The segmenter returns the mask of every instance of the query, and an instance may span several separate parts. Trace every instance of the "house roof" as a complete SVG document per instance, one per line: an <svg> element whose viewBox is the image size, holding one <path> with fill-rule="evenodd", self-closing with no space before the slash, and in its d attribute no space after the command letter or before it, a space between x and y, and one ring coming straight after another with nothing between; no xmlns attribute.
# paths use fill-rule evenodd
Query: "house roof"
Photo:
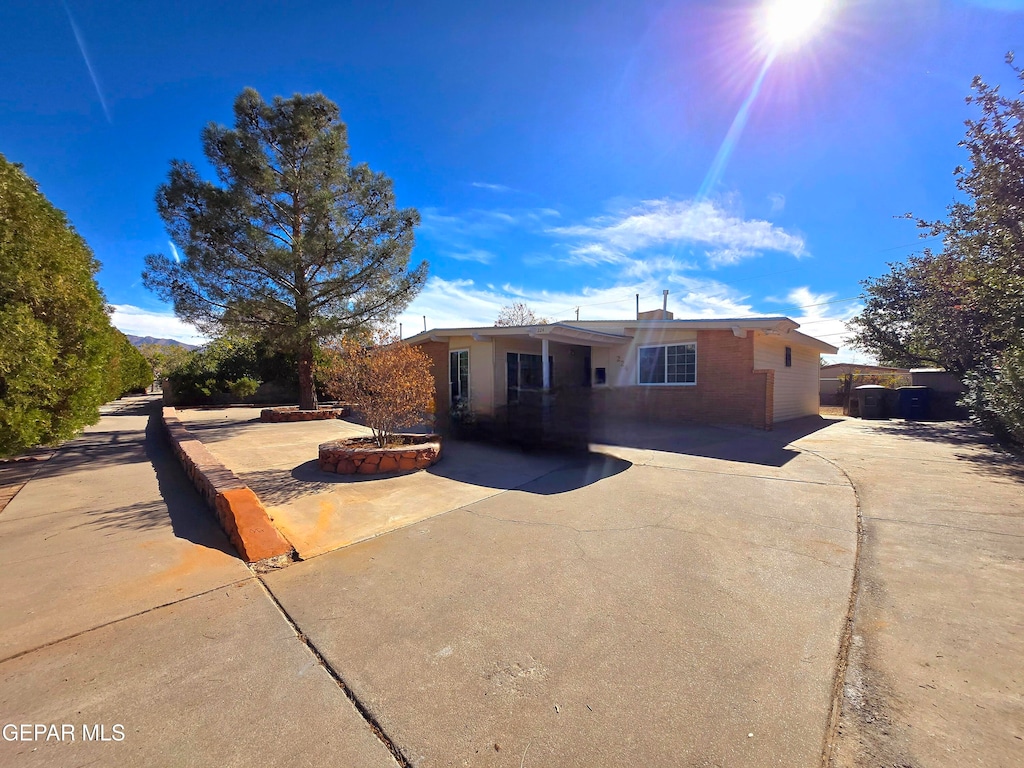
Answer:
<svg viewBox="0 0 1024 768"><path fill-rule="evenodd" d="M415 343L445 339L455 336L471 336L477 340L506 336L526 336L563 343L596 346L615 346L632 341L635 336L627 331L642 329L731 330L739 337L752 330L789 339L827 354L835 354L838 350L832 345L797 331L799 324L785 316L767 316L762 317L697 319L577 321L514 327L474 327L434 329L417 334L404 341ZM620 328L628 333L615 332L608 328Z"/></svg>
<svg viewBox="0 0 1024 768"><path fill-rule="evenodd" d="M435 340L457 336L471 336L476 340L480 340L506 336L515 337L527 336L540 339L546 338L559 343L595 346L614 346L631 341L631 336L590 329L559 322L527 326L438 329L427 331L405 340L411 343L418 343L430 340Z"/></svg>

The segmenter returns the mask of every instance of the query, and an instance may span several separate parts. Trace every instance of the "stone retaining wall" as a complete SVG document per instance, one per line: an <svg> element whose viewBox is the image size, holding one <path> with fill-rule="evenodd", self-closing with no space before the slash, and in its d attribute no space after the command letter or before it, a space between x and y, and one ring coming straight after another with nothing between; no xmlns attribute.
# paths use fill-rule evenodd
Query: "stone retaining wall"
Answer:
<svg viewBox="0 0 1024 768"><path fill-rule="evenodd" d="M333 441L319 445L318 467L323 471L341 474L377 474L424 469L439 461L441 452L441 439L439 435L419 435L405 438L407 444L378 448L367 438L345 439Z"/></svg>
<svg viewBox="0 0 1024 768"><path fill-rule="evenodd" d="M277 530L259 499L238 477L221 463L180 421L173 407L163 407L163 422L174 452L192 482L214 512L232 543L246 562L266 566L282 566L294 560L295 550Z"/></svg>
<svg viewBox="0 0 1024 768"><path fill-rule="evenodd" d="M262 409L260 417L261 422L277 423L296 422L342 418L350 414L350 410L347 406L335 407L322 407L315 411L309 410L305 411L299 410L298 406L284 406Z"/></svg>

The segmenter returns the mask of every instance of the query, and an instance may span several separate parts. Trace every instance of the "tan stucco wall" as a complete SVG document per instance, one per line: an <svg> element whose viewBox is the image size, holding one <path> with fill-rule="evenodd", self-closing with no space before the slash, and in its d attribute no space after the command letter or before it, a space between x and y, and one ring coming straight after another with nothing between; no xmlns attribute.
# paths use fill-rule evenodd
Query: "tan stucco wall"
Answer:
<svg viewBox="0 0 1024 768"><path fill-rule="evenodd" d="M610 349L606 347L592 347L591 354L592 376L596 386L602 386L596 384L597 378L593 372L598 368L605 368L606 372L606 386L611 383L613 376L611 368L611 362L614 358L610 353Z"/></svg>
<svg viewBox="0 0 1024 768"><path fill-rule="evenodd" d="M754 346L754 368L775 371L773 407L774 422L780 422L805 416L818 414L820 398L819 391L820 352L804 345L799 345L785 336L771 336L755 331ZM785 346L792 348L792 367L785 367Z"/></svg>
<svg viewBox="0 0 1024 768"><path fill-rule="evenodd" d="M482 414L493 414L495 406L495 375L491 345L490 341L476 341L470 336L463 337L450 337L448 346L450 351L469 349L470 383L470 406L474 412Z"/></svg>

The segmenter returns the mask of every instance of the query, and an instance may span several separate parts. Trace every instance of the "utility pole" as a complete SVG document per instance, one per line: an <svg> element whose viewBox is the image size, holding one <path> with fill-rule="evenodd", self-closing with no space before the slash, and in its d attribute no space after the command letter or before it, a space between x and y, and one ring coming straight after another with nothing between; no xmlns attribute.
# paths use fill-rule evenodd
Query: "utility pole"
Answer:
<svg viewBox="0 0 1024 768"><path fill-rule="evenodd" d="M580 320L579 319L579 313L580 309L577 305L575 312L576 312L576 321Z"/></svg>

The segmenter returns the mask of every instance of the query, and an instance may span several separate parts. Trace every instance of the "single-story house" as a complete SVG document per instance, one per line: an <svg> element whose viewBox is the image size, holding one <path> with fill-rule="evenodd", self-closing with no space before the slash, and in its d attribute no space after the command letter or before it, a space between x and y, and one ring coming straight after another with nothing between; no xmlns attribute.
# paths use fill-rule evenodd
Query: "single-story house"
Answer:
<svg viewBox="0 0 1024 768"><path fill-rule="evenodd" d="M818 413L820 354L836 354L835 346L798 332L799 324L785 316L724 319L673 319L671 312L656 311L639 314L636 320L576 321L517 327L483 327L428 330L405 340L431 356L435 377L435 413L439 427L446 428L453 405L484 418L499 418L503 411L540 392L584 410L591 421L614 417L663 422L694 421L741 424L767 429L780 422Z"/></svg>

